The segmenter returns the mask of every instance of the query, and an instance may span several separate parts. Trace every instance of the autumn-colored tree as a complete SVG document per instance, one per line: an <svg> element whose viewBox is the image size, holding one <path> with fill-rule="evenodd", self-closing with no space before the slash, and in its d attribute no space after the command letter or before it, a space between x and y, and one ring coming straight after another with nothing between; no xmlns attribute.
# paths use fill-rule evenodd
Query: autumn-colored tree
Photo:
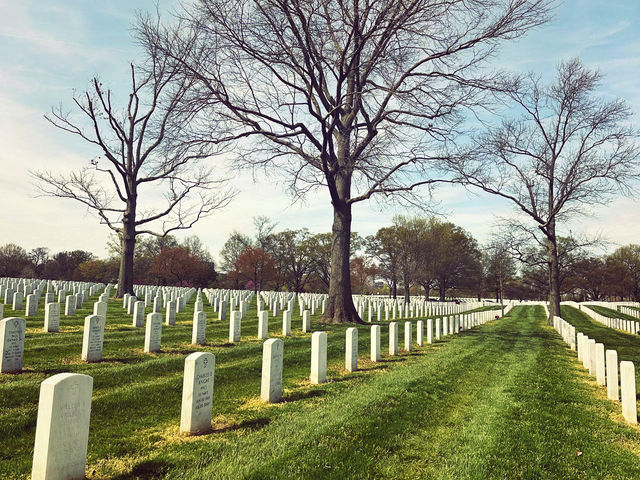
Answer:
<svg viewBox="0 0 640 480"><path fill-rule="evenodd" d="M193 286L202 287L206 286L209 274L207 264L195 255L186 247L178 246L163 249L152 261L150 272L157 279L160 284L165 285Z"/></svg>
<svg viewBox="0 0 640 480"><path fill-rule="evenodd" d="M117 260L112 259L110 260L91 260L83 262L76 268L77 277L79 280L92 282L109 283L114 283L117 281L119 268L119 264Z"/></svg>
<svg viewBox="0 0 640 480"><path fill-rule="evenodd" d="M274 279L276 275L275 263L272 257L263 249L259 247L255 247L247 246L240 254L235 262L235 275L247 282L251 282L254 292L265 288L266 284Z"/></svg>
<svg viewBox="0 0 640 480"><path fill-rule="evenodd" d="M350 264L351 280L351 287L354 294L371 294L374 288L374 280L377 272L377 268L360 255L351 260Z"/></svg>

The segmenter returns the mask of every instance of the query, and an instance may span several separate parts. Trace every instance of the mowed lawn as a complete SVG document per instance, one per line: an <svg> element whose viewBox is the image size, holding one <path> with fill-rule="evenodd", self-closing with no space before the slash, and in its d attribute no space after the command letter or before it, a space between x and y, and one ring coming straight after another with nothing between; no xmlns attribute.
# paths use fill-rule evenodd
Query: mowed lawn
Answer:
<svg viewBox="0 0 640 480"><path fill-rule="evenodd" d="M242 343L228 344L228 322L217 322L208 306L207 347L190 346L192 305L178 319L176 327L163 327L161 353L149 355L142 352L144 331L133 327L117 301L110 302L103 362L91 365L80 363L82 319L91 312L86 307L73 320L61 319L62 331L56 334L41 334L42 316L28 320L24 374L0 376L0 477L25 479L30 474L39 383L53 374L69 371L92 375L94 384L87 471L89 478L165 478L192 479L215 478L451 478L503 479L562 478L640 478L640 429L624 424L619 406L607 400L604 389L597 387L551 327L546 326L542 307L517 307L510 316L413 351L394 357L387 356L387 327L383 327L383 362L369 362L369 327L359 325L360 372L349 373L344 370L344 326L323 326L312 320L312 329L328 331L329 383L313 386L308 383L311 334L301 334L299 316L294 312L291 337L284 340L284 402L268 406L259 401L262 343L256 337L255 301L242 327ZM178 433L184 357L193 351L210 351L216 355L212 433L185 438ZM270 320L270 336L276 336L281 330L281 316ZM400 348L404 327L400 324Z"/></svg>

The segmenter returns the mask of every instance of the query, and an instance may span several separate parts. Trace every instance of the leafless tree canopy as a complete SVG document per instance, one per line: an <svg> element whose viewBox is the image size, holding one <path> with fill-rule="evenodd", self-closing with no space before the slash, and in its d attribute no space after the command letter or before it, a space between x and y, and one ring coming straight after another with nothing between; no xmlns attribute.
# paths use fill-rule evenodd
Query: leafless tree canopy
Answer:
<svg viewBox="0 0 640 480"><path fill-rule="evenodd" d="M235 151L240 165L273 169L286 178L295 197L302 197L311 189L321 186L328 188L334 215L329 297L324 319L335 322L360 321L351 298L349 263L351 210L353 204L382 194L415 205L424 203L414 189L441 181L433 174L448 155L448 144L455 138L465 113L484 104L484 93L495 85L497 75L484 70L486 62L501 41L514 38L547 20L548 0L350 0L198 0L184 9L172 27L161 27L156 20L141 18L138 35L150 51L160 50L193 85L185 103L203 132L195 141L240 140ZM211 118L216 119L215 129L206 125Z"/></svg>
<svg viewBox="0 0 640 480"><path fill-rule="evenodd" d="M61 173L49 171L32 172L41 194L77 200L98 215L101 221L122 236L126 217L131 214L135 223L135 234L164 235L174 230L190 228L196 221L228 203L232 196L231 191L224 187L224 179L215 179L210 168L204 166L198 160L220 152L211 145L191 145L182 141L184 115L179 107L189 85L178 80L166 62L153 58L148 69L137 69L131 64L131 90L124 110L118 107L111 91L105 88L98 78L94 78L89 89L73 98L80 116L57 108L44 117L53 125L77 136L96 147L100 155L80 170ZM149 207L148 204L160 205L164 198L164 206Z"/></svg>
<svg viewBox="0 0 640 480"><path fill-rule="evenodd" d="M640 173L638 134L630 124L631 110L622 99L610 100L597 95L601 76L598 72L589 70L577 58L559 64L557 78L553 84L545 87L534 74L516 78L508 92L508 106L519 109L520 117L504 119L501 124L477 138L465 160L454 166L463 181L510 200L523 212L534 220L544 234L551 220L564 220L578 213L584 213L584 206L606 203L614 195L628 192Z"/></svg>
<svg viewBox="0 0 640 480"><path fill-rule="evenodd" d="M547 2L521 0L423 1L300 1L200 0L181 14L175 29L161 29L149 18L140 23L140 37L151 49L162 49L194 84L189 100L196 119L206 122L213 110L224 116L226 128L208 132L213 140L224 136L237 138L259 136L253 142L245 141L238 152L245 165L270 165L291 179L291 189L298 196L319 185L327 185L335 202L340 196L335 187L335 176L345 173L353 179L354 193L344 200L350 204L370 198L373 194L408 193L418 184L430 184L433 162L440 162L466 108L481 105L483 91L495 81L494 75L482 68L501 40L517 37L547 19Z"/></svg>
<svg viewBox="0 0 640 480"><path fill-rule="evenodd" d="M545 87L536 75L515 77L510 86L503 89L507 94L507 115L514 115L476 138L462 161L450 162L460 181L512 201L532 222L535 227L522 226L513 231L530 235L540 242L535 230L542 234L547 252L547 262L549 266L550 315L559 315L560 303L557 223L584 211L585 206L606 203L612 195L628 192L640 175L640 148L637 141L638 133L630 125L631 110L622 99L612 100L599 96L597 91L601 78L600 73L587 69L577 58L559 64L555 82Z"/></svg>

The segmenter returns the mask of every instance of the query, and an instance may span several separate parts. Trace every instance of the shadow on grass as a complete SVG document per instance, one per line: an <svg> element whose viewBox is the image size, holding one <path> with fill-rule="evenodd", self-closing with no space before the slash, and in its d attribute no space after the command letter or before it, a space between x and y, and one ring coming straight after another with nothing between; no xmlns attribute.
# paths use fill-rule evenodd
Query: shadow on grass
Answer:
<svg viewBox="0 0 640 480"><path fill-rule="evenodd" d="M166 461L156 460L148 460L135 465L131 472L114 477L113 480L138 479L154 479L165 475L174 465Z"/></svg>
<svg viewBox="0 0 640 480"><path fill-rule="evenodd" d="M255 418L257 419L246 420L239 423L218 428L213 428L205 434L213 434L224 433L244 429L248 429L254 431L260 430L265 427L271 422L271 418Z"/></svg>
<svg viewBox="0 0 640 480"><path fill-rule="evenodd" d="M291 402L302 400L310 398L320 397L324 395L326 391L322 389L315 389L311 390L299 392L295 392L284 397L283 396L282 402L286 403Z"/></svg>

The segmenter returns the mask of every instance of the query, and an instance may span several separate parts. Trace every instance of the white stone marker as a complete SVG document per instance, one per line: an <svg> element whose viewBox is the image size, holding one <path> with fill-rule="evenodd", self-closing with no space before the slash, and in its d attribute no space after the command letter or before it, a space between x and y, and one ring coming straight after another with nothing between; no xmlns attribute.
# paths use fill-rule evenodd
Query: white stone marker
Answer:
<svg viewBox="0 0 640 480"><path fill-rule="evenodd" d="M60 303L48 303L45 305L44 324L44 332L59 332L60 314Z"/></svg>
<svg viewBox="0 0 640 480"><path fill-rule="evenodd" d="M87 453L93 379L87 375L68 373L60 373L49 378L41 383L40 390L31 480L58 480L84 479Z"/></svg>
<svg viewBox="0 0 640 480"><path fill-rule="evenodd" d="M589 365L588 363L589 374L595 376L596 354L595 356L596 348L596 341L593 339L589 339L588 345L589 351Z"/></svg>
<svg viewBox="0 0 640 480"><path fill-rule="evenodd" d="M397 322L389 322L389 355L393 356L398 354L398 331Z"/></svg>
<svg viewBox="0 0 640 480"><path fill-rule="evenodd" d="M350 372L355 372L358 368L358 329L355 327L351 327L346 330L345 358L345 369Z"/></svg>
<svg viewBox="0 0 640 480"><path fill-rule="evenodd" d="M291 312L287 310L284 310L282 314L282 335L286 336L290 336L291 334Z"/></svg>
<svg viewBox="0 0 640 480"><path fill-rule="evenodd" d="M106 319L108 305L107 302L103 301L99 301L94 303L94 307L93 312L94 315L98 315Z"/></svg>
<svg viewBox="0 0 640 480"><path fill-rule="evenodd" d="M26 326L26 320L18 317L9 317L0 321L0 373L13 373L22 371L23 362L24 342Z"/></svg>
<svg viewBox="0 0 640 480"><path fill-rule="evenodd" d="M622 413L625 419L630 423L637 424L636 388L635 377L635 371L634 364L630 361L622 361L620 364L620 379L621 387Z"/></svg>
<svg viewBox="0 0 640 480"><path fill-rule="evenodd" d="M162 311L162 298L158 296L156 296L153 301L153 308L152 312L155 313L161 313Z"/></svg>
<svg viewBox="0 0 640 480"><path fill-rule="evenodd" d="M89 362L97 362L101 360L103 347L105 321L104 317L97 315L90 315L85 318L83 336L82 354L81 356L82 360Z"/></svg>
<svg viewBox="0 0 640 480"><path fill-rule="evenodd" d="M192 333L192 344L197 345L204 345L206 342L206 314L204 311L200 311L195 314L195 318L193 322Z"/></svg>
<svg viewBox="0 0 640 480"><path fill-rule="evenodd" d="M263 310L259 313L258 326L258 338L265 340L268 338L268 310Z"/></svg>
<svg viewBox="0 0 640 480"><path fill-rule="evenodd" d="M145 312L144 301L136 301L133 308L133 312L132 323L134 327L144 327L144 316ZM131 297L134 298L136 297Z"/></svg>
<svg viewBox="0 0 640 480"><path fill-rule="evenodd" d="M151 313L147 315L145 332L144 351L146 353L151 353L159 351L161 347L162 316L160 313Z"/></svg>
<svg viewBox="0 0 640 480"><path fill-rule="evenodd" d="M433 341L433 319L427 319L427 343L432 345Z"/></svg>
<svg viewBox="0 0 640 480"><path fill-rule="evenodd" d="M597 384L602 386L606 385L605 364L605 356L604 345L601 343L597 343L595 347L595 372L596 376Z"/></svg>
<svg viewBox="0 0 640 480"><path fill-rule="evenodd" d="M223 300L220 304L218 312L218 318L221 322L226 320L226 316L227 302Z"/></svg>
<svg viewBox="0 0 640 480"><path fill-rule="evenodd" d="M449 335L449 323L448 316L447 318L446 316L442 318L442 336L446 336Z"/></svg>
<svg viewBox="0 0 640 480"><path fill-rule="evenodd" d="M12 308L14 311L17 310L22 309L23 305L23 293L18 291L13 294L13 299Z"/></svg>
<svg viewBox="0 0 640 480"><path fill-rule="evenodd" d="M212 408L215 368L215 355L207 352L196 352L187 356L185 360L180 427L180 432L190 434L204 433L211 429Z"/></svg>
<svg viewBox="0 0 640 480"><path fill-rule="evenodd" d="M435 328L435 340L440 340L441 338L441 324L442 320L439 316L437 319L436 317Z"/></svg>
<svg viewBox="0 0 640 480"><path fill-rule="evenodd" d="M25 316L36 316L37 314L38 299L36 295L34 294L29 294L26 299L26 303Z"/></svg>
<svg viewBox="0 0 640 480"><path fill-rule="evenodd" d="M310 382L313 384L318 384L326 382L327 350L327 333L325 332L317 331L312 334L311 363L311 369Z"/></svg>
<svg viewBox="0 0 640 480"><path fill-rule="evenodd" d="M73 295L67 295L65 301L65 316L70 316L75 315L75 296Z"/></svg>
<svg viewBox="0 0 640 480"><path fill-rule="evenodd" d="M413 350L412 349L412 322L408 321L406 321L404 327L404 350L408 352Z"/></svg>
<svg viewBox="0 0 640 480"><path fill-rule="evenodd" d="M606 350L606 374L607 394L609 399L619 401L618 366L617 355L617 351L613 350Z"/></svg>
<svg viewBox="0 0 640 480"><path fill-rule="evenodd" d="M167 301L166 310L166 317L165 321L166 325L171 325L169 326L175 325L176 319L176 300L172 300L168 302Z"/></svg>
<svg viewBox="0 0 640 480"><path fill-rule="evenodd" d="M237 311L232 311L230 316L229 335L229 342L233 343L240 342L241 338L241 312Z"/></svg>
<svg viewBox="0 0 640 480"><path fill-rule="evenodd" d="M371 361L375 362L379 362L381 358L381 325L372 325L371 328L371 348L370 357Z"/></svg>
<svg viewBox="0 0 640 480"><path fill-rule="evenodd" d="M283 354L284 342L280 339L269 339L264 342L263 347L262 373L261 382L261 400L268 403L275 403L280 401L282 397Z"/></svg>
<svg viewBox="0 0 640 480"><path fill-rule="evenodd" d="M589 338L587 335L583 335L582 343L583 347L582 359L583 367L588 369L590 361L589 360Z"/></svg>
<svg viewBox="0 0 640 480"><path fill-rule="evenodd" d="M578 361L582 361L583 350L583 346L582 341L584 336L582 332L578 332L577 335L577 349Z"/></svg>
<svg viewBox="0 0 640 480"><path fill-rule="evenodd" d="M310 311L306 310L304 310L302 314L302 332L305 333L309 333L310 331Z"/></svg>
<svg viewBox="0 0 640 480"><path fill-rule="evenodd" d="M423 347L424 345L424 324L423 320L418 320L417 323L417 342L418 346Z"/></svg>

